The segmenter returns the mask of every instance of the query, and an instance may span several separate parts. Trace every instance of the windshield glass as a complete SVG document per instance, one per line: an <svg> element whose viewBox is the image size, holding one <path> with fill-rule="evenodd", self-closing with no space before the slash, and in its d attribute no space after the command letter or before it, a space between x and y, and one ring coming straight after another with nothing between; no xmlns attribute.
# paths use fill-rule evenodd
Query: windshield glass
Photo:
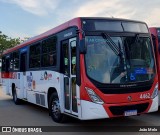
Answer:
<svg viewBox="0 0 160 135"><path fill-rule="evenodd" d="M118 37L120 36L114 37L109 37L111 38L111 42L101 36L86 36L86 39L87 53L85 54L86 68L87 75L92 79L98 82L103 83L119 83L138 82L145 81L149 80L153 78L155 74L155 67L153 55L150 38L146 37L140 37L139 36L138 41L136 37ZM122 52L122 57L115 52L117 51ZM115 46L116 45L116 51L115 50L113 47L113 42Z"/></svg>

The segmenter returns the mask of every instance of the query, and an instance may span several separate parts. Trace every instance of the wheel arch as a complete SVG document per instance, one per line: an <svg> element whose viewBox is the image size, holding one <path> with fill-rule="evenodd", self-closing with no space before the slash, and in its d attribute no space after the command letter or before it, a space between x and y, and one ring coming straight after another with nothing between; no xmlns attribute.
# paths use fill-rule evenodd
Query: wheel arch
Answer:
<svg viewBox="0 0 160 135"><path fill-rule="evenodd" d="M57 89L53 87L50 87L48 90L47 97L48 107L49 109L49 104L50 98L52 94L52 93L56 93L58 95ZM58 96L58 98L59 98L59 97Z"/></svg>

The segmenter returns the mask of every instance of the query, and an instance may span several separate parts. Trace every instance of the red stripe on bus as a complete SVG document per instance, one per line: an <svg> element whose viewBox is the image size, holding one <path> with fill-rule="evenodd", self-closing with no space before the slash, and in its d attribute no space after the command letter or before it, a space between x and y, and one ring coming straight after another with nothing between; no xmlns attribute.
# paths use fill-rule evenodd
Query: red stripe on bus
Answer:
<svg viewBox="0 0 160 135"><path fill-rule="evenodd" d="M2 72L1 74L2 78L9 78L11 76L9 74L11 73Z"/></svg>

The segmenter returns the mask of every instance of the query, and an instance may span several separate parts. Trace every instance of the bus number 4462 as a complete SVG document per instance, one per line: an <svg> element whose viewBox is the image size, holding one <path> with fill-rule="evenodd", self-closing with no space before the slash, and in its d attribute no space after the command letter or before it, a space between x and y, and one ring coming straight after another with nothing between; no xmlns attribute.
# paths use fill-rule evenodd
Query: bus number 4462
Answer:
<svg viewBox="0 0 160 135"><path fill-rule="evenodd" d="M146 99L150 98L150 93L145 93L140 95L140 99Z"/></svg>

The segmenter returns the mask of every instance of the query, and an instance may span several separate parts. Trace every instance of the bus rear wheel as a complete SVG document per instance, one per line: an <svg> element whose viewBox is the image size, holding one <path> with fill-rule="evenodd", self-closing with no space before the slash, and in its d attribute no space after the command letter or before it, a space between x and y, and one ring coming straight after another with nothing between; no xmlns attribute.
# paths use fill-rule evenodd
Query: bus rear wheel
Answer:
<svg viewBox="0 0 160 135"><path fill-rule="evenodd" d="M20 104L20 99L17 98L17 94L16 89L14 86L12 93L13 97L13 100L16 105Z"/></svg>
<svg viewBox="0 0 160 135"><path fill-rule="evenodd" d="M53 93L50 98L49 107L49 111L51 118L52 116L53 121L54 121L58 123L62 123L66 121L66 116L65 115L61 113L59 100L58 97L57 93Z"/></svg>

